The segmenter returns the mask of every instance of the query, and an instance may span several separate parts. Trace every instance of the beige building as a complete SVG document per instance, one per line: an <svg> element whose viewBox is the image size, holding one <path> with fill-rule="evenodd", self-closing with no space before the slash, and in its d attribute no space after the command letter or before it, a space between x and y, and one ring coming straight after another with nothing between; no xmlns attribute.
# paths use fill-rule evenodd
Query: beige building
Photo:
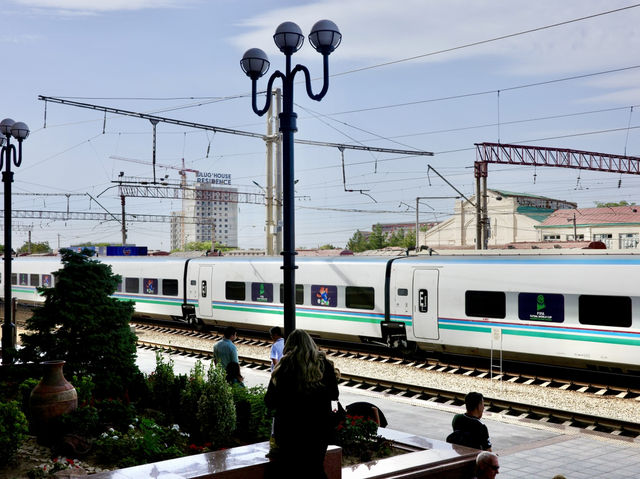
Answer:
<svg viewBox="0 0 640 479"><path fill-rule="evenodd" d="M517 242L533 242L540 241L540 232L535 228L540 224L556 210L576 209L577 204L565 201L521 193L516 193L499 190L487 190L488 248L494 248ZM419 246L428 246L435 249L460 248L474 249L476 245L476 216L475 197L471 197L471 201L461 200L456 202L453 216L425 232L420 232Z"/></svg>

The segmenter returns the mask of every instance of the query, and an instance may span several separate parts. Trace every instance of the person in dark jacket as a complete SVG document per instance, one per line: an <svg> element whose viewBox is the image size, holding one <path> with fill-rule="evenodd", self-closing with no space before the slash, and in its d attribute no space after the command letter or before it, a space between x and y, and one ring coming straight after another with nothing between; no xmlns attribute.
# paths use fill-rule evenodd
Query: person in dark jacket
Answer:
<svg viewBox="0 0 640 479"><path fill-rule="evenodd" d="M298 329L290 333L285 343L282 357L275 367L270 380L265 397L265 405L275 412L273 433L276 447L270 454L269 476L282 478L294 478L325 479L324 460L328 444L333 431L331 430L332 400L337 400L339 395L336 375L333 365L317 347L314 341L305 331Z"/></svg>
<svg viewBox="0 0 640 479"><path fill-rule="evenodd" d="M454 415L452 422L453 433L446 438L448 442L487 451L491 451L492 446L487 427L480 420L482 417L484 409L484 399L481 393L477 392L470 392L465 397L466 413Z"/></svg>

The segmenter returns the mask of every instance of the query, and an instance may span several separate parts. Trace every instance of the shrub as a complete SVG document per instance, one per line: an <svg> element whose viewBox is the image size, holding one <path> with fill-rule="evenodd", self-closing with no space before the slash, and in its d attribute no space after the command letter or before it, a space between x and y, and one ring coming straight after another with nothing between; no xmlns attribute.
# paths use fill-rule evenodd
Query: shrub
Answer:
<svg viewBox="0 0 640 479"><path fill-rule="evenodd" d="M236 435L240 438L258 442L268 440L271 434L272 417L264 402L264 397L266 393L266 389L262 386L256 386L248 389L238 386L232 387L233 398L236 408Z"/></svg>
<svg viewBox="0 0 640 479"><path fill-rule="evenodd" d="M212 363L207 374L207 381L203 392L198 402L197 417L200 424L200 429L203 439L210 442L217 448L227 446L232 433L235 429L236 425L236 413L231 386L226 382L226 372L220 368L216 368Z"/></svg>
<svg viewBox="0 0 640 479"><path fill-rule="evenodd" d="M31 417L30 416L30 395L35 387L39 382L39 380L34 378L28 378L21 383L18 388L19 395L21 399L21 406L22 410L27 418Z"/></svg>
<svg viewBox="0 0 640 479"><path fill-rule="evenodd" d="M93 397L93 393L95 388L95 384L90 376L81 376L73 375L71 383L76 390L77 394L78 404L81 405L89 403Z"/></svg>
<svg viewBox="0 0 640 479"><path fill-rule="evenodd" d="M0 403L0 451L3 451L0 455L0 464L4 465L10 462L14 457L19 447L26 437L28 430L27 420L17 401L11 401Z"/></svg>
<svg viewBox="0 0 640 479"><path fill-rule="evenodd" d="M187 375L175 375L173 368L175 364L171 358L166 361L161 353L156 353L156 369L148 376L148 381L150 393L150 403L152 408L162 413L160 417L162 423L169 424L176 422L180 414L180 403L182 391L185 387L187 382Z"/></svg>
<svg viewBox="0 0 640 479"><path fill-rule="evenodd" d="M189 433L192 439L197 442L201 442L200 424L196 416L198 409L198 403L205 389L206 382L205 379L205 371L202 363L199 359L190 371L184 388L181 393L179 411L177 421L185 432Z"/></svg>
<svg viewBox="0 0 640 479"><path fill-rule="evenodd" d="M111 428L96 440L96 459L105 465L115 465L120 468L178 457L186 455L187 447L187 434L181 432L179 426L165 427L159 425L152 420L143 418L134 420L134 424L129 425L126 432L120 432Z"/></svg>
<svg viewBox="0 0 640 479"><path fill-rule="evenodd" d="M387 454L390 449L390 445L388 441L382 437L377 435L378 424L371 419L360 416L356 416L346 415L345 419L336 427L336 444L343 448L343 456L351 456L356 458L358 462L364 462L372 460L375 456Z"/></svg>
<svg viewBox="0 0 640 479"><path fill-rule="evenodd" d="M106 399L101 401L96 401L95 405L99 416L100 424L104 426L103 430L109 427L119 430L123 430L127 428L128 425L132 423L136 416L136 411L134 406L122 402L124 401L113 399Z"/></svg>
<svg viewBox="0 0 640 479"><path fill-rule="evenodd" d="M83 436L91 436L98 433L101 430L98 411L95 407L86 404L72 411L54 419L50 429L55 429L60 437L68 434L75 434Z"/></svg>

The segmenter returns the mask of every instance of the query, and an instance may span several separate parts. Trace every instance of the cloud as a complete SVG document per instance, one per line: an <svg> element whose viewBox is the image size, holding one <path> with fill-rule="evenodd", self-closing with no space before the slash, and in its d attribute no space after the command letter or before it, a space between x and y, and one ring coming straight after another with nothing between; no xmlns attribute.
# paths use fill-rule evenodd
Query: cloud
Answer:
<svg viewBox="0 0 640 479"><path fill-rule="evenodd" d="M30 7L39 12L48 12L53 11L58 13L73 14L91 14L127 10L131 11L134 10L166 8L181 8L194 1L188 0L11 0L14 4Z"/></svg>
<svg viewBox="0 0 640 479"><path fill-rule="evenodd" d="M452 0L442 1L406 0L395 2L384 0L326 0L301 6L271 10L248 19L238 26L247 31L229 40L240 50L258 46L271 55L279 54L273 43L272 36L278 24L287 20L296 21L307 34L315 21L324 18L332 19L343 32L343 42L336 53L341 59L361 66L408 58L586 16L626 6L629 2L598 0L584 2L580 0L540 0L536 2L525 0ZM637 25L640 21L640 7L506 39L417 59L411 62L448 62L473 59L494 62L501 72L516 75L547 75L591 71L629 64L629 52L639 50L640 40ZM307 46L295 55L305 58L318 55Z"/></svg>

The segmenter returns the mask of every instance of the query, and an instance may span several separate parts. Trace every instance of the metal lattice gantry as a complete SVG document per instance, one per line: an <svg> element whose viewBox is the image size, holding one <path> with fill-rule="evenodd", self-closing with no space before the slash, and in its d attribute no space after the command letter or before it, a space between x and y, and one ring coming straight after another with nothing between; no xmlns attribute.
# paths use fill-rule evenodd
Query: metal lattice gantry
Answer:
<svg viewBox="0 0 640 479"><path fill-rule="evenodd" d="M27 210L11 210L12 219L13 218L45 219L62 221L79 220L84 220L105 222L108 221L120 221L109 213L87 212L53 211ZM196 224L212 224L216 221L212 218L199 218L164 215L132 214L126 214L126 222L145 222L170 223L172 219L182 219L185 223ZM1 209L0 214L5 213Z"/></svg>
<svg viewBox="0 0 640 479"><path fill-rule="evenodd" d="M559 148L492 143L476 143L476 163L484 163L485 167L476 166L474 175L487 176L486 163L557 167L627 174L640 174L640 157L636 157Z"/></svg>
<svg viewBox="0 0 640 479"><path fill-rule="evenodd" d="M636 157L561 148L506 144L485 142L476 144L476 160L474 164L474 174L476 182L476 249L487 249L488 243L487 181L489 163L534 166L556 167L626 174L640 175L640 157Z"/></svg>

